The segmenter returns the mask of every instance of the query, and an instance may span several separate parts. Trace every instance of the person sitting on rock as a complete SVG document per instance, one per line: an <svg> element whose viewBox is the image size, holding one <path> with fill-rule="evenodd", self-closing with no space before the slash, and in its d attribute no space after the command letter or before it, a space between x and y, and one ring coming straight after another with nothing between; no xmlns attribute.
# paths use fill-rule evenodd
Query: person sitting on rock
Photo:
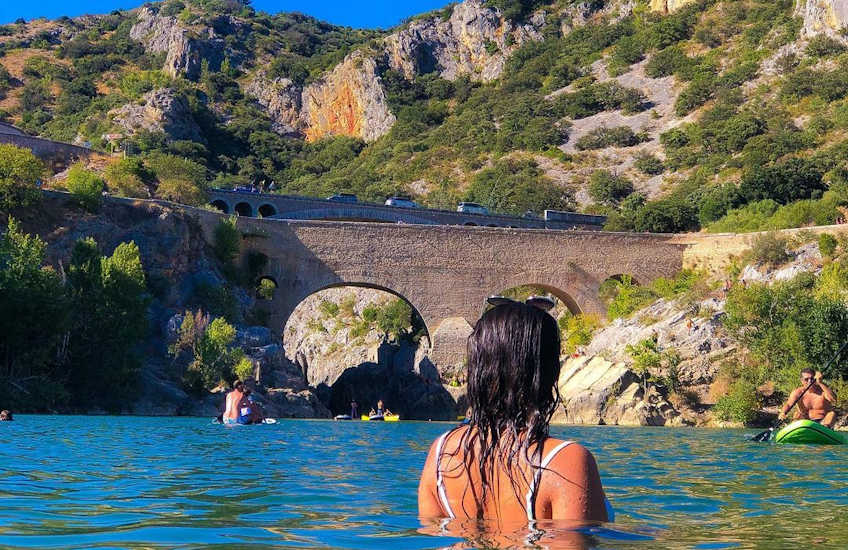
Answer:
<svg viewBox="0 0 848 550"><path fill-rule="evenodd" d="M554 317L534 306L513 302L495 306L482 315L468 339L467 350L468 378L468 399L471 410L470 423L453 429L439 437L431 446L421 475L418 493L419 517L493 520L500 528L532 524L538 519L607 521L611 519L595 459L589 451L579 444L549 437L549 422L559 403L557 386L560 370L560 333Z"/></svg>
<svg viewBox="0 0 848 550"><path fill-rule="evenodd" d="M13 416L11 411L7 410L3 410L1 411L0 412L0 421L13 421Z"/></svg>

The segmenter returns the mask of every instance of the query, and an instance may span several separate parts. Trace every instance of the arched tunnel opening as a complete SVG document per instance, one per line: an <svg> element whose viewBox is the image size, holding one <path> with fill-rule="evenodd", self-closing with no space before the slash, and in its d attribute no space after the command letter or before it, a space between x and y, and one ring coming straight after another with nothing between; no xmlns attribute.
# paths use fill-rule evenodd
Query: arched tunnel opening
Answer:
<svg viewBox="0 0 848 550"><path fill-rule="evenodd" d="M236 204L234 209L235 213L240 216L247 217L253 217L253 210L250 204L245 202L241 202Z"/></svg>
<svg viewBox="0 0 848 550"><path fill-rule="evenodd" d="M354 400L358 405L357 415L368 414L382 400L386 408L400 415L402 419L450 419L456 416L456 403L440 382L438 373L426 355L430 348L430 333L420 314L408 300L389 289L362 284L325 288L310 295L295 308L283 330L283 339L287 357L296 364L318 397L334 415L351 414L351 404Z"/></svg>
<svg viewBox="0 0 848 550"><path fill-rule="evenodd" d="M211 206L212 206L223 213L228 214L230 211L229 206L224 200L219 199L212 201Z"/></svg>
<svg viewBox="0 0 848 550"><path fill-rule="evenodd" d="M263 218L268 218L276 215L277 213L276 209L273 205L269 204L264 204L259 207L258 212L259 216Z"/></svg>

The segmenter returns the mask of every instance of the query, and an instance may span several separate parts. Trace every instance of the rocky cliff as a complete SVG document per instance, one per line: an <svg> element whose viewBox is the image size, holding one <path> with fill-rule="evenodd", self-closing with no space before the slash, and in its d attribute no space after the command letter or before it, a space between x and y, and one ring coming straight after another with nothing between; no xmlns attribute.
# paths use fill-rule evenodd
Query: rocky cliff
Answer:
<svg viewBox="0 0 848 550"><path fill-rule="evenodd" d="M327 417L330 413L309 387L298 368L286 359L284 350L268 328L246 324L243 317L252 307L253 297L238 287L232 287L223 276L200 226L190 212L150 202L108 199L97 215L84 212L66 195L50 194L39 207L15 212L25 231L40 235L48 244L48 262L61 274L67 265L75 242L80 238L93 237L104 254L109 254L122 242L134 241L138 246L153 300L148 313L152 329L143 346L143 362L137 401L126 403L124 412L136 414L179 414L213 416L219 412L224 398L221 392L198 396L185 392L181 381L187 362L180 357L174 358L167 353L168 345L174 341L184 310L200 308L198 293L201 288L230 289L238 310L237 343L254 363L256 385L270 415L282 417Z"/></svg>
<svg viewBox="0 0 848 550"><path fill-rule="evenodd" d="M109 115L117 125L132 135L141 130L164 133L173 140L189 140L199 142L206 141L192 115L186 99L171 89L167 88L150 91L144 95L141 104L131 103L110 111Z"/></svg>
<svg viewBox="0 0 848 550"><path fill-rule="evenodd" d="M826 33L837 37L842 36L841 32L848 24L848 3L844 0L796 0L796 14L803 19L802 35L811 36L822 33Z"/></svg>
<svg viewBox="0 0 848 550"><path fill-rule="evenodd" d="M183 76L190 79L195 79L200 75L203 61L207 62L211 70L218 70L226 55L226 42L218 36L212 27L205 27L198 29L190 29L181 24L175 17L159 15L156 8L145 6L138 11L137 21L130 31L130 37L143 43L148 53L166 53L163 69L172 77Z"/></svg>
<svg viewBox="0 0 848 550"><path fill-rule="evenodd" d="M453 6L448 19L436 16L415 20L399 31L385 38L383 55L386 63L389 67L402 73L410 80L420 75L434 72L449 80L465 75L473 80L490 81L499 77L509 54L529 40L541 40L539 29L545 24L544 12L537 15L527 24L519 25L503 18L499 12L486 6L482 0L466 0Z"/></svg>

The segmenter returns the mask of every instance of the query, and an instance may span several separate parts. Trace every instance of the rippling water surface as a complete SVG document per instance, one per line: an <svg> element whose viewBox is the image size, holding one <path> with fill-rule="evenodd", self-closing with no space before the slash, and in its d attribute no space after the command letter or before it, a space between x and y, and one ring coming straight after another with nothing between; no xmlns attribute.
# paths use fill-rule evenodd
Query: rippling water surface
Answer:
<svg viewBox="0 0 848 550"><path fill-rule="evenodd" d="M814 548L848 548L848 447L777 446L747 442L743 431L653 428L555 427L553 435L582 441L597 457L607 494L617 512L616 523L599 526L540 525L538 530L501 536L467 526L422 526L416 515L416 482L430 442L451 425L435 423L381 423L290 420L273 425L228 428L197 418L16 416L15 422L0 424L0 547L77 548L170 548L174 547L392 549L524 547L575 548L793 548L811 543Z"/></svg>

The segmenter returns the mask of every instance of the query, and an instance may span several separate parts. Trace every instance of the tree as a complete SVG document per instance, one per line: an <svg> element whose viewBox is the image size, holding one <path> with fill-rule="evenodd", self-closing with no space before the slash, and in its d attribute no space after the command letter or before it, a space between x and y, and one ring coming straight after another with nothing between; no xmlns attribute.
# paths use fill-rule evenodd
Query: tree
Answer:
<svg viewBox="0 0 848 550"><path fill-rule="evenodd" d="M104 176L109 188L121 196L145 198L149 197L149 193L145 183L152 176L146 169L140 159L136 158L124 158L110 162L107 166L104 172Z"/></svg>
<svg viewBox="0 0 848 550"><path fill-rule="evenodd" d="M137 347L147 332L148 324L146 313L149 299L138 247L134 242L120 244L110 257L101 257L96 241L89 238L78 240L74 247L68 271L69 292L72 305L71 328L69 338L69 387L72 391L76 404L87 407L97 404L112 410L120 410L123 400L134 388L139 366Z"/></svg>
<svg viewBox="0 0 848 550"><path fill-rule="evenodd" d="M590 176L589 194L596 202L610 206L616 206L634 191L633 184L626 178L612 173L606 170L597 170Z"/></svg>
<svg viewBox="0 0 848 550"><path fill-rule="evenodd" d="M6 407L21 407L25 398L29 401L26 405L29 409L47 404L56 405L55 398L61 398L59 361L68 320L68 303L60 277L50 268L42 267L46 252L46 244L38 237L23 233L14 219L10 218L5 232L0 235L0 335L0 397ZM59 387L51 396L46 389ZM8 387L14 387L18 390L6 394Z"/></svg>
<svg viewBox="0 0 848 550"><path fill-rule="evenodd" d="M154 174L159 183L155 194L161 198L183 204L198 206L207 203L207 187L206 168L196 162L169 154L159 153L153 153L147 157L146 164Z"/></svg>
<svg viewBox="0 0 848 550"><path fill-rule="evenodd" d="M44 175L45 169L44 164L29 151L12 145L0 144L0 210L8 211L14 208L29 206L40 199L40 194L36 185Z"/></svg>
<svg viewBox="0 0 848 550"><path fill-rule="evenodd" d="M220 317L210 321L209 315L199 310L196 312L186 311L180 327L179 338L170 351L175 355L182 351L190 351L192 359L184 376L184 383L194 391L209 390L233 376L241 378L252 368L252 363L248 366L241 348L232 346L236 336L236 329Z"/></svg>
<svg viewBox="0 0 848 550"><path fill-rule="evenodd" d="M697 229L697 212L685 199L673 197L647 203L637 211L634 222L636 231L643 231L661 233L670 233L687 231Z"/></svg>
<svg viewBox="0 0 848 550"><path fill-rule="evenodd" d="M529 210L540 211L547 209L571 210L575 207L572 190L555 185L542 171L534 160L526 159L507 158L496 161L494 165L479 172L474 178L466 193L466 200L483 204L493 211L519 215Z"/></svg>
<svg viewBox="0 0 848 550"><path fill-rule="evenodd" d="M814 162L799 158L793 158L786 161L770 166L755 168L744 175L739 190L742 195L750 202L766 199L772 199L781 204L785 204L800 199L818 198L826 188L826 184L822 181L822 171L816 166Z"/></svg>
<svg viewBox="0 0 848 550"><path fill-rule="evenodd" d="M98 211L102 202L102 193L106 183L95 173L86 169L80 164L76 164L69 169L66 185L68 190L85 209L91 212Z"/></svg>

